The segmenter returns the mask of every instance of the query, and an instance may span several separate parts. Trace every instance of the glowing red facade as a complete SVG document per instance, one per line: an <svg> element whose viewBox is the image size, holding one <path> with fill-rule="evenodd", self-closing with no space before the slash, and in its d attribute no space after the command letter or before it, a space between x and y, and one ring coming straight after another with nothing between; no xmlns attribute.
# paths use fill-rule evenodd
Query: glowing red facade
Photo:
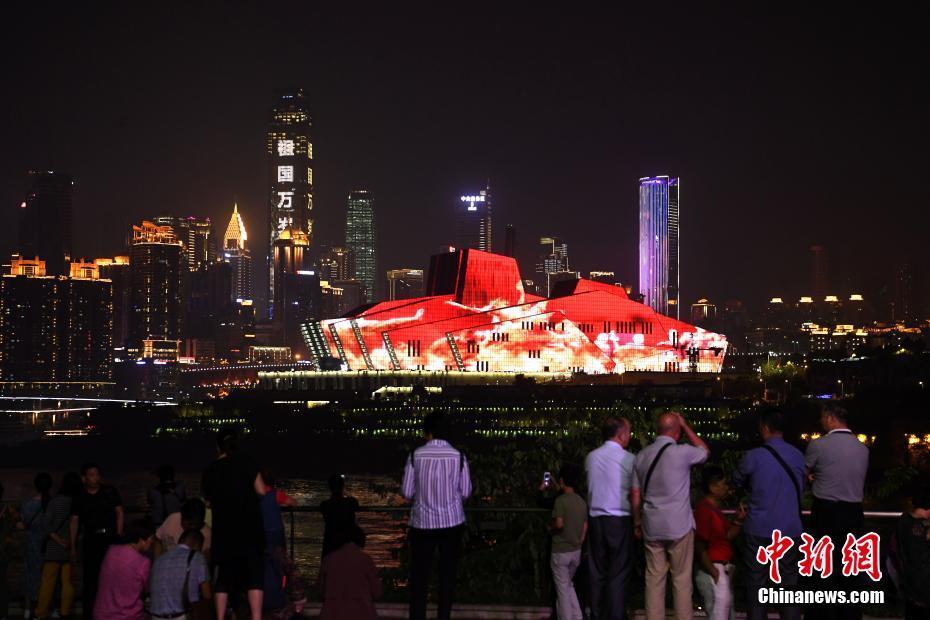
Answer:
<svg viewBox="0 0 930 620"><path fill-rule="evenodd" d="M554 372L621 373L627 371L683 371L720 372L727 343L725 337L656 313L649 307L631 300L622 288L583 279L559 284L548 299L525 293L515 259L471 249L433 257L428 282L428 296L416 299L385 302L363 307L342 318L303 324L303 336L316 359L337 358L351 370L419 370L504 372Z"/></svg>

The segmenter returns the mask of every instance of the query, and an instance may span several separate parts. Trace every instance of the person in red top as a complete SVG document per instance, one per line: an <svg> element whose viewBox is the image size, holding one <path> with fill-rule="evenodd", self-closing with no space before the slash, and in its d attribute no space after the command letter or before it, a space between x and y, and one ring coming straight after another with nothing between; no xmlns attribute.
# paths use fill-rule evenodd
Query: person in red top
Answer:
<svg viewBox="0 0 930 620"><path fill-rule="evenodd" d="M695 540L696 545L695 552L699 559L699 569L695 574L696 585L704 601L708 618L712 620L729 620L733 614L732 604L733 598L731 581L734 553L731 541L739 534L746 511L741 505L733 522L725 517L721 508L730 490L725 474L720 467L709 465L702 470L702 482L704 496L696 503L694 515L696 525Z"/></svg>

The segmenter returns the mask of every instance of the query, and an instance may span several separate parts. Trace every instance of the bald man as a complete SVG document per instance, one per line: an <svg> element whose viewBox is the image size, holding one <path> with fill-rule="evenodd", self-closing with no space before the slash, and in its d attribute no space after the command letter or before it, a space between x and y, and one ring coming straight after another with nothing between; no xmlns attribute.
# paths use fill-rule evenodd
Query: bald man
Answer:
<svg viewBox="0 0 930 620"><path fill-rule="evenodd" d="M646 577L646 620L661 620L665 618L666 573L671 569L675 612L677 620L691 620L693 616L692 589L693 540L695 525L690 500L690 480L691 468L706 461L710 452L705 442L699 438L678 412L666 412L658 418L656 440L639 453L635 458L632 497L635 531L644 538L647 564ZM678 443L683 434L691 445Z"/></svg>

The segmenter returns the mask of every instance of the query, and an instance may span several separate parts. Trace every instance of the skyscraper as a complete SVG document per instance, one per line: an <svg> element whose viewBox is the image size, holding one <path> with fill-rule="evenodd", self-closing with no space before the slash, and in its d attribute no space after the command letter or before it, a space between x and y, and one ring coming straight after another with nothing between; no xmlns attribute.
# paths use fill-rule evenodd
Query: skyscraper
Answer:
<svg viewBox="0 0 930 620"><path fill-rule="evenodd" d="M268 317L274 318L275 285L274 250L276 241L284 230L291 229L306 235L309 244L312 239L313 171L312 124L305 97L302 89L280 92L269 124L266 139L266 148L269 167L269 238L267 268L269 273L268 304Z"/></svg>
<svg viewBox="0 0 930 620"><path fill-rule="evenodd" d="M308 252L309 242L307 234L299 230L288 228L281 232L275 243L273 265L276 284L274 303L275 313L272 323L274 345L289 347L298 353L304 345L300 335L300 323L313 317L320 305L320 280L318 275L310 269Z"/></svg>
<svg viewBox="0 0 930 620"><path fill-rule="evenodd" d="M107 381L111 379L112 287L108 280L100 279L97 267L92 263L71 263L71 277L46 275L45 261L14 256L10 273L0 278L0 378L5 380L42 381Z"/></svg>
<svg viewBox="0 0 930 620"><path fill-rule="evenodd" d="M350 280L355 277L356 268L353 260L352 253L348 248L342 247L332 247L325 250L320 261L320 276L321 280L330 281L341 281Z"/></svg>
<svg viewBox="0 0 930 620"><path fill-rule="evenodd" d="M351 251L355 266L354 279L359 280L365 289L365 295L368 301L374 301L376 296L375 282L376 272L375 229L375 221L373 207L373 198L367 190L358 190L350 192L347 203L346 246Z"/></svg>
<svg viewBox="0 0 930 620"><path fill-rule="evenodd" d="M182 217L171 215L160 215L149 220L157 226L169 226L177 240L182 243L182 263L189 272L195 272L215 261L217 257L217 250L212 231L212 224L209 218L204 218L192 216Z"/></svg>
<svg viewBox="0 0 930 620"><path fill-rule="evenodd" d="M489 182L485 189L480 190L478 194L461 196L456 210L456 247L461 250L470 248L493 252L492 198Z"/></svg>
<svg viewBox="0 0 930 620"><path fill-rule="evenodd" d="M247 247L248 235L242 218L238 211L238 205L234 203L234 209L224 235L222 256L224 261L230 263L232 283L231 290L232 301L241 300L251 300L253 295L250 251Z"/></svg>
<svg viewBox="0 0 930 620"><path fill-rule="evenodd" d="M112 258L99 258L94 261L101 279L107 279L111 281L113 290L112 296L113 308L113 324L112 339L113 347L125 347L128 337L128 322L130 303L130 293L131 289L129 256L117 256Z"/></svg>
<svg viewBox="0 0 930 620"><path fill-rule="evenodd" d="M142 348L145 341L179 341L181 337L182 307L181 292L182 266L182 244L175 236L171 226L157 226L149 221L143 221L140 226L133 226L130 250L130 289L129 346Z"/></svg>
<svg viewBox="0 0 930 620"><path fill-rule="evenodd" d="M517 243L516 230L513 224L507 224L505 228L505 248L504 255L510 257L516 257L516 251Z"/></svg>
<svg viewBox="0 0 930 620"><path fill-rule="evenodd" d="M679 311L679 178L666 176L640 178L639 183L639 289L644 298L644 303L660 313L678 319Z"/></svg>
<svg viewBox="0 0 930 620"><path fill-rule="evenodd" d="M551 291L550 274L569 272L567 244L555 237L541 237L539 242L540 246L536 267L538 286L542 295L549 296Z"/></svg>
<svg viewBox="0 0 930 620"><path fill-rule="evenodd" d="M39 257L46 263L46 270L49 275L68 275L67 263L71 261L72 249L72 203L73 181L70 175L49 171L29 171L30 190L25 199L20 203L19 252L25 259Z"/></svg>

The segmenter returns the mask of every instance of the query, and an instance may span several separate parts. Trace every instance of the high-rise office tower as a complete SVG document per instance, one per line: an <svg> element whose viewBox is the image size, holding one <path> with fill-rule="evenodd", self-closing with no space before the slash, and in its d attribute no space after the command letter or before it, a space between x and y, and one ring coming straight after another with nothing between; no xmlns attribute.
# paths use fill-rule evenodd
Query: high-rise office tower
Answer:
<svg viewBox="0 0 930 620"><path fill-rule="evenodd" d="M536 267L538 287L542 295L548 296L551 291L550 274L569 272L569 268L567 244L555 237L541 237L539 243L540 247Z"/></svg>
<svg viewBox="0 0 930 620"><path fill-rule="evenodd" d="M0 278L0 378L5 380L90 382L107 381L111 379L112 287L108 280L99 278L99 273L94 263L70 263L70 277L47 275L45 261L13 256L10 273Z"/></svg>
<svg viewBox="0 0 930 620"><path fill-rule="evenodd" d="M131 289L129 256L118 256L111 258L99 258L94 261L101 279L108 279L112 282L113 323L112 342L114 347L125 347L128 339L128 328L130 303L130 293Z"/></svg>
<svg viewBox="0 0 930 620"><path fill-rule="evenodd" d="M677 177L657 176L641 178L639 182L639 290L644 298L644 303L662 314L678 319L680 311L679 294L679 181Z"/></svg>
<svg viewBox="0 0 930 620"><path fill-rule="evenodd" d="M19 242L18 251L24 259L39 257L44 261L48 275L69 275L67 264L71 260L72 250L72 203L73 181L70 175L48 171L29 171L30 190L24 200L20 203Z"/></svg>
<svg viewBox="0 0 930 620"><path fill-rule="evenodd" d="M156 226L169 226L177 240L182 244L182 262L189 272L194 272L216 261L217 255L217 250L212 231L212 224L209 218L204 218L192 216L182 217L171 215L160 215L149 220Z"/></svg>
<svg viewBox="0 0 930 620"><path fill-rule="evenodd" d="M504 256L516 257L516 249L517 243L516 234L516 230L513 224L507 224L505 228L505 249Z"/></svg>
<svg viewBox="0 0 930 620"><path fill-rule="evenodd" d="M477 194L461 196L457 205L455 218L456 238L455 242L458 249L465 249L472 248L489 252L493 252L492 198L489 182L485 189L480 190Z"/></svg>
<svg viewBox="0 0 930 620"><path fill-rule="evenodd" d="M352 280L355 276L356 269L351 250L344 247L330 247L324 252L320 261L320 278L326 282Z"/></svg>
<svg viewBox="0 0 930 620"><path fill-rule="evenodd" d="M232 282L231 291L232 301L241 300L251 300L253 295L250 251L247 247L248 235L242 218L238 211L238 206L234 203L234 209L224 235L223 246L223 260L231 265L231 274Z"/></svg>
<svg viewBox="0 0 930 620"><path fill-rule="evenodd" d="M303 89L296 89L280 92L273 110L266 137L266 149L269 168L269 240L267 260L267 268L269 273L268 304L268 317L274 318L275 285L274 251L275 243L283 231L289 229L300 232L312 242L313 170L312 123Z"/></svg>
<svg viewBox="0 0 930 620"><path fill-rule="evenodd" d="M181 293L182 268L182 244L175 236L171 226L157 226L149 221L143 221L140 226L133 225L130 243L130 285L129 346L143 348L145 341L181 341L182 306Z"/></svg>
<svg viewBox="0 0 930 620"><path fill-rule="evenodd" d="M424 273L422 269L396 269L387 271L388 299L390 301L418 298L424 296Z"/></svg>
<svg viewBox="0 0 930 620"><path fill-rule="evenodd" d="M365 295L368 301L374 301L376 297L375 281L376 267L375 236L375 220L373 208L373 199L369 191L363 190L350 191L347 201L346 247L351 252L355 267L354 279L358 280L365 287Z"/></svg>

